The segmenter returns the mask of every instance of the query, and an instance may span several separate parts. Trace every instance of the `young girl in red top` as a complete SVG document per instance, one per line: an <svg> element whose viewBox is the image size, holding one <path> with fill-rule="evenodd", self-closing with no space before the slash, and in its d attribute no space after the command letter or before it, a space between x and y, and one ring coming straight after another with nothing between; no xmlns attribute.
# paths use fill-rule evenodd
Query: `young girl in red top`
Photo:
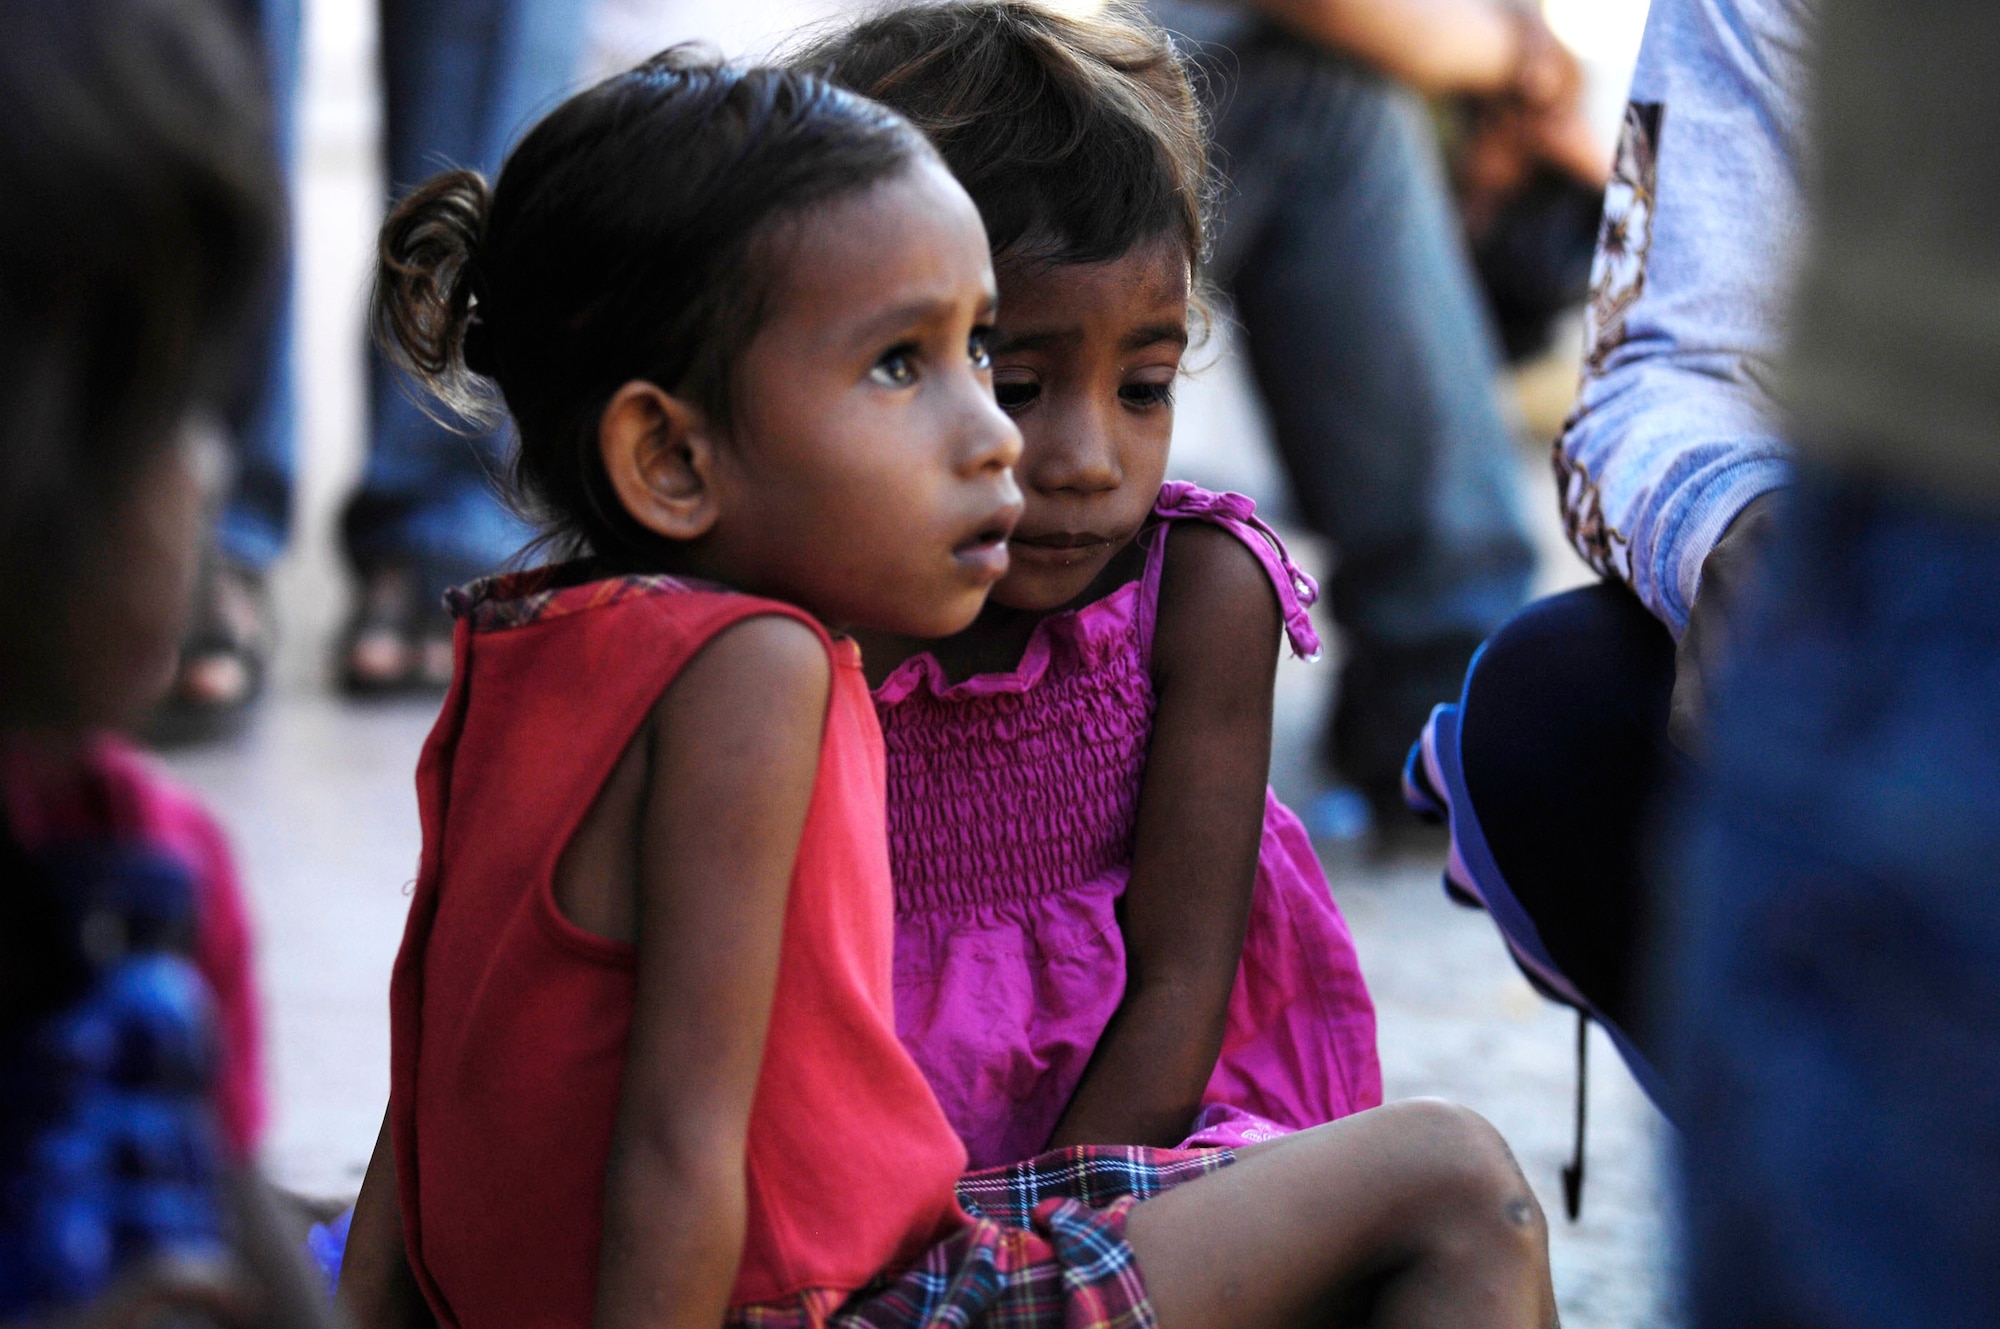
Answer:
<svg viewBox="0 0 2000 1329"><path fill-rule="evenodd" d="M514 480L569 560L460 592L456 679L418 770L425 850L392 992L391 1108L355 1214L341 1294L362 1324L531 1325L1268 1325L1367 1322L1532 1325L1552 1320L1542 1217L1499 1138L1470 1112L1404 1104L1238 1153L1116 1150L1137 1194L1051 1197L1016 1227L966 1217L954 1195L966 1154L894 1031L883 746L848 627L930 638L962 630L1006 569L1019 435L995 403L986 348L994 282L978 211L918 133L887 110L804 74L724 68L675 51L570 100L529 133L493 189L463 170L420 187L384 226L376 325L406 364L462 409L495 384L520 432ZM1090 1167L1094 1151L1077 1149L1049 1166ZM1135 1205L1188 1170L1209 1174Z"/></svg>

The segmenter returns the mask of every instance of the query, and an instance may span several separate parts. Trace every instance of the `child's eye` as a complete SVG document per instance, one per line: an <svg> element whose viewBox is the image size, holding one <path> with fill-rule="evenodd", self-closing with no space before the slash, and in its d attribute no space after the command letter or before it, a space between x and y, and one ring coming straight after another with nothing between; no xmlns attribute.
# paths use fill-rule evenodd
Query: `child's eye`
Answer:
<svg viewBox="0 0 2000 1329"><path fill-rule="evenodd" d="M979 371L989 371L992 367L991 352L992 328L979 328L974 330L969 340L968 353L974 368Z"/></svg>
<svg viewBox="0 0 2000 1329"><path fill-rule="evenodd" d="M994 383L996 401L1005 411L1014 412L1024 409L1040 396L1041 389L1038 382L1015 380Z"/></svg>
<svg viewBox="0 0 2000 1329"><path fill-rule="evenodd" d="M1163 383L1131 383L1120 388L1119 396L1125 403L1141 408L1151 408L1171 406L1173 402L1173 386L1171 382Z"/></svg>
<svg viewBox="0 0 2000 1329"><path fill-rule="evenodd" d="M883 385L900 388L912 385L917 377L915 348L911 346L899 346L884 353L870 370L870 378Z"/></svg>

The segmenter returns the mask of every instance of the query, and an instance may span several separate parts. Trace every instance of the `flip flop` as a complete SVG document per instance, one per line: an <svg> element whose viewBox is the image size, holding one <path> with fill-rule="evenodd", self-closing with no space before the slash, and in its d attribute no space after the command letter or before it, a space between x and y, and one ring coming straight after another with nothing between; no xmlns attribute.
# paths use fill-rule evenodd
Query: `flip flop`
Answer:
<svg viewBox="0 0 2000 1329"><path fill-rule="evenodd" d="M413 563L386 563L363 572L354 610L339 640L338 674L343 692L354 697L381 697L443 691L450 683L452 668L452 624L442 602L443 586L431 586Z"/></svg>
<svg viewBox="0 0 2000 1329"><path fill-rule="evenodd" d="M275 615L266 578L257 570L212 549L204 558L193 610L170 689L148 722L144 736L158 746L180 746L216 740L242 727L263 693L276 638Z"/></svg>

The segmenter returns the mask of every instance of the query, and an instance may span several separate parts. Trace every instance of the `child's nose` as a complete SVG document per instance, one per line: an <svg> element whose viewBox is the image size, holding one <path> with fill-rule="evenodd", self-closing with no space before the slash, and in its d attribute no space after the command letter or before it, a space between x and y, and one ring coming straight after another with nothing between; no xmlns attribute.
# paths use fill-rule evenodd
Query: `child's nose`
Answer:
<svg viewBox="0 0 2000 1329"><path fill-rule="evenodd" d="M1024 468L1023 481L1047 492L1065 491L1087 494L1105 492L1119 487L1123 478L1115 440L1102 421L1093 412L1079 411L1058 423L1047 446L1038 444L1035 455Z"/></svg>
<svg viewBox="0 0 2000 1329"><path fill-rule="evenodd" d="M997 404L989 390L985 390L974 395L964 436L965 444L961 453L966 471L976 474L1013 468L1021 458L1023 443L1018 427Z"/></svg>

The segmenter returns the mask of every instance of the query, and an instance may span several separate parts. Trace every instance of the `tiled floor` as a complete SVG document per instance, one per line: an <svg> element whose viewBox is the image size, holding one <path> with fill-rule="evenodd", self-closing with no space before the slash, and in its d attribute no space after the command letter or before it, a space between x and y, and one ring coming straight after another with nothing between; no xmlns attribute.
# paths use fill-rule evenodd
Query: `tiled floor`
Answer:
<svg viewBox="0 0 2000 1329"><path fill-rule="evenodd" d="M213 802L236 838L260 924L277 1109L268 1160L280 1181L318 1195L352 1193L380 1120L387 1080L386 986L419 847L411 775L435 703L353 706L326 695L324 658L344 590L330 542L332 504L358 461L359 299L374 216L366 32L351 5L309 5L314 27L300 204L306 450L300 534L278 577L286 630L275 694L249 731L226 745L173 757L174 768ZM1553 1219L1556 1280L1565 1323L1573 1328L1674 1326L1659 1162L1671 1136L1597 1034L1592 1047L1590 1179L1582 1223L1561 1221L1559 1170L1570 1149L1573 1022L1537 999L1509 966L1484 916L1448 906L1438 888L1435 861L1387 865L1331 864L1336 894L1353 927L1380 1010L1382 1054L1390 1097L1438 1093L1484 1111L1508 1137ZM1176 469L1278 500L1278 482L1234 365L1222 364L1185 389ZM1311 792L1311 743L1325 699L1328 665L1287 664L1281 674L1274 781L1288 798ZM1549 550L1550 585L1578 577L1554 530L1540 463L1525 456L1522 481Z"/></svg>

